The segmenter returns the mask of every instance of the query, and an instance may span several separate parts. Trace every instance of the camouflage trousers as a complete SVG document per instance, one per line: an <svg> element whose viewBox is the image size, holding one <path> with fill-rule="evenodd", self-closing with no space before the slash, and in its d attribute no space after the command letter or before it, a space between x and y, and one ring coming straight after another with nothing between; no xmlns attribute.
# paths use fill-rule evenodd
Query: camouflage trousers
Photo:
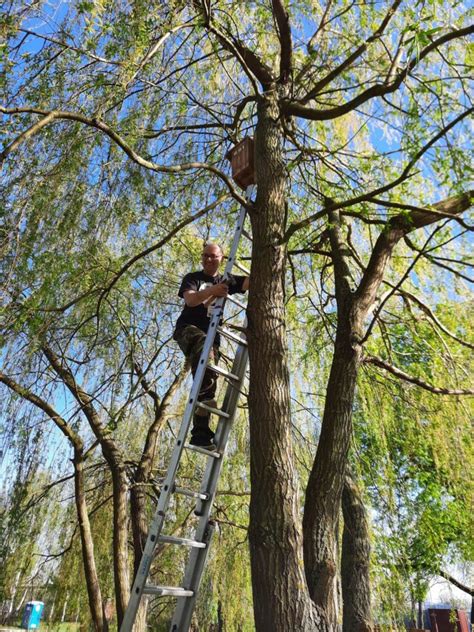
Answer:
<svg viewBox="0 0 474 632"><path fill-rule="evenodd" d="M193 377L194 377L198 367L199 359L205 343L206 333L194 325L189 325L175 332L174 338L187 359L190 363ZM208 369L205 372L197 399L200 401L211 400L215 398L217 383L217 375L212 371ZM194 431L200 428L207 429L209 421L209 415L206 416L194 414ZM216 365L220 357L218 345L214 345L209 356L209 362Z"/></svg>

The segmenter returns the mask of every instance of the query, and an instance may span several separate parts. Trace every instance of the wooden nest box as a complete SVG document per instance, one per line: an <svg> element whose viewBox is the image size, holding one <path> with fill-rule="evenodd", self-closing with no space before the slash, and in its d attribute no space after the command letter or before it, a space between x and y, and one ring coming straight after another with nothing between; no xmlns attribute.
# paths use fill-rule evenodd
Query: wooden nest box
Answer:
<svg viewBox="0 0 474 632"><path fill-rule="evenodd" d="M226 158L231 161L232 172L232 176L235 182L244 190L251 184L255 184L254 157L254 145L253 138L247 137L236 145L226 154Z"/></svg>

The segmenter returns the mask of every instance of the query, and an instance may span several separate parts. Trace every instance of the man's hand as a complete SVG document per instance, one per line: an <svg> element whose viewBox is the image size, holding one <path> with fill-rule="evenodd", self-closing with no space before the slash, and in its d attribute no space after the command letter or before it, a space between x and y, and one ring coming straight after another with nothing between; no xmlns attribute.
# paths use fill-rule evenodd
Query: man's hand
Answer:
<svg viewBox="0 0 474 632"><path fill-rule="evenodd" d="M227 284L225 283L221 283L210 286L209 291L210 289L211 296L216 297L226 297L228 294L229 288Z"/></svg>
<svg viewBox="0 0 474 632"><path fill-rule="evenodd" d="M183 296L186 304L189 307L195 307L202 304L206 307L216 299L214 298L227 297L229 288L225 283L219 283L205 288L205 289L199 291L189 290L185 292Z"/></svg>

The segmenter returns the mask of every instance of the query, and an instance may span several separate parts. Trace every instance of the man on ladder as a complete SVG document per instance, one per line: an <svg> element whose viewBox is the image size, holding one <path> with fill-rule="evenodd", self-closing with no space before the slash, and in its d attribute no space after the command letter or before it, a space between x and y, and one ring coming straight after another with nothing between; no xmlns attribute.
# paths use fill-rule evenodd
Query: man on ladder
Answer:
<svg viewBox="0 0 474 632"><path fill-rule="evenodd" d="M205 244L202 255L202 270L186 274L181 283L178 295L184 299L185 305L175 327L174 338L186 357L190 361L193 377L196 372L212 314L213 305L216 298L225 297L229 294L244 293L249 287L249 277L229 274L226 279L218 270L224 257L222 249L218 244L210 242ZM209 425L210 412L200 406L195 408L190 444L215 451L214 434ZM210 408L216 408L217 404L215 400L217 375L211 370L206 369L197 399L200 403ZM217 333L210 357L213 364L217 364L219 357L219 348L220 338Z"/></svg>
<svg viewBox="0 0 474 632"><path fill-rule="evenodd" d="M194 378L170 460L134 582L120 632L132 632L140 601L147 596L171 596L177 599L170 630L174 632L188 632L215 525L210 518L221 468L244 380L248 357L248 346L244 334L237 334L221 325L224 304L229 301L239 308L240 313L247 308L230 294L245 292L249 285L248 276L234 276L231 272L234 265L248 275L248 271L236 261L240 238L243 234L250 239L243 229L248 206L242 205L227 259L224 276L219 274L219 267L224 257L221 247L214 243L205 244L203 255L203 270L185 275L178 294L185 300L185 306L177 322L174 337L191 362ZM191 549L180 586L162 586L149 583L151 567L159 544L174 546L185 546ZM170 503L174 495L183 495L196 501L194 512L199 519L193 538L184 538L162 532ZM246 192L246 201L250 201L254 192L253 153L252 139L246 138L230 152L234 179ZM186 449L208 459L199 490L182 487L177 480L181 458ZM237 346L230 371L216 365L220 333ZM218 408L215 404L215 374L223 375L227 382L223 401ZM217 446L209 426L209 414L218 415ZM187 435L192 424L191 441L187 443Z"/></svg>

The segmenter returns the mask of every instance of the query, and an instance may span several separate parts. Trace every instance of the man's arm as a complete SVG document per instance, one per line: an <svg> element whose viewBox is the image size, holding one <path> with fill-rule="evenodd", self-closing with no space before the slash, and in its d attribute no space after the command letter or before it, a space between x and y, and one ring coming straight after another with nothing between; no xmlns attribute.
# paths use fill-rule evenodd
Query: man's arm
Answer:
<svg viewBox="0 0 474 632"><path fill-rule="evenodd" d="M216 297L226 297L228 293L228 286L222 282L205 288L199 291L193 290L188 290L183 293L183 297L187 306L190 307L195 307L202 304L207 307Z"/></svg>

